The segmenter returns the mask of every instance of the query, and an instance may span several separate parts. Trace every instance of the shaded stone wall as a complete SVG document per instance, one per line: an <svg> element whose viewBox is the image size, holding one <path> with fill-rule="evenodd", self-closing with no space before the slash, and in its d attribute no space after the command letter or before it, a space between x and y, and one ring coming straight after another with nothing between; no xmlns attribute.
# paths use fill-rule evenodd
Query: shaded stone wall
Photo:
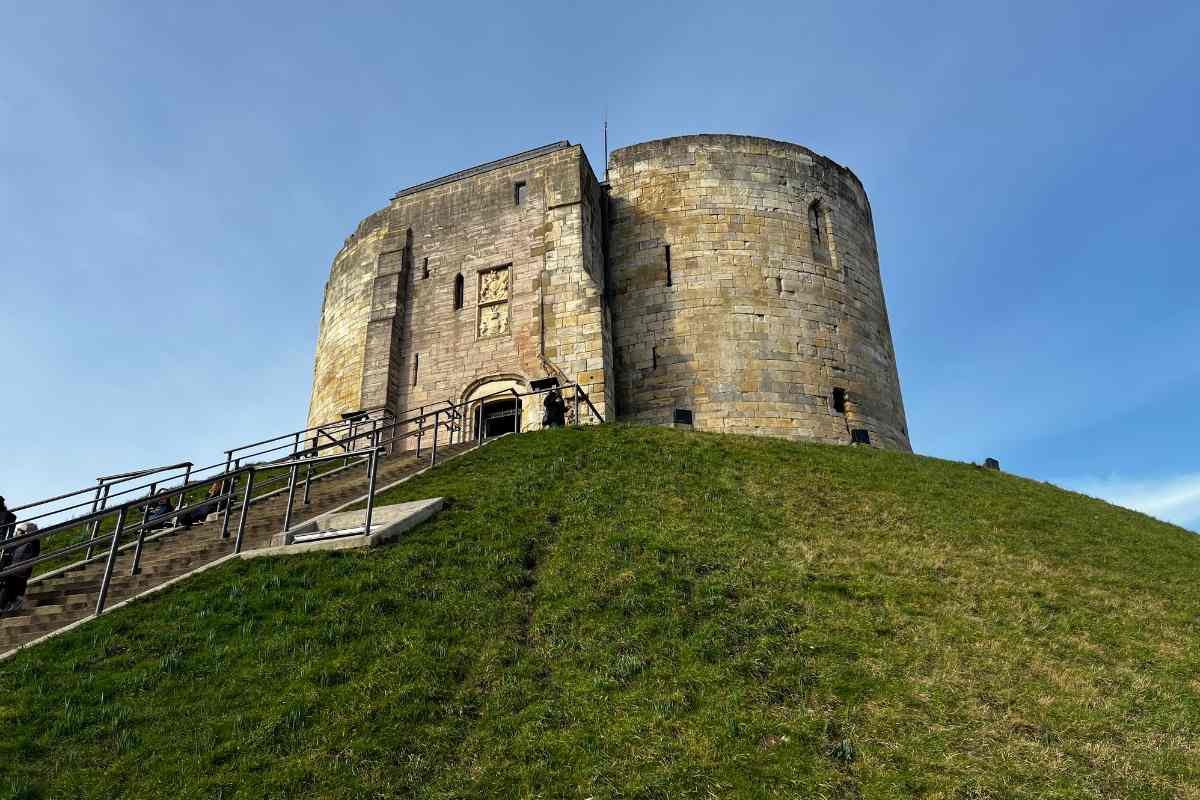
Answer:
<svg viewBox="0 0 1200 800"><path fill-rule="evenodd" d="M612 406L611 339L601 322L604 285L602 230L598 223L602 193L580 146L567 147L395 197L389 207L364 220L335 259L327 287L318 344L309 425L323 423L348 410L385 404L397 412L466 398L477 386L500 378L526 382L553 373L566 382L580 381L603 415ZM525 424L541 421L539 404L525 407ZM462 276L463 307L455 308L455 283ZM519 202L516 186L524 183Z"/></svg>
<svg viewBox="0 0 1200 800"><path fill-rule="evenodd" d="M852 429L866 429L874 445L908 451L910 447L880 275L870 208L861 184L850 171L800 146L743 136L703 135L659 140L616 150L610 161L611 208L609 266L612 285L614 367L619 416L649 423L671 423L675 409L690 409L697 429L847 443ZM846 390L845 411L834 409L834 389Z"/></svg>

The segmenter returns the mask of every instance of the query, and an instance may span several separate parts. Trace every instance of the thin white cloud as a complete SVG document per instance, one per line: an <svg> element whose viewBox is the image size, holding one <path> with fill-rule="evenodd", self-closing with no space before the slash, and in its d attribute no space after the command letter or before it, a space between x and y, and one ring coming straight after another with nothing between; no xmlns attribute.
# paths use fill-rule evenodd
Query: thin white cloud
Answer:
<svg viewBox="0 0 1200 800"><path fill-rule="evenodd" d="M1090 477L1064 481L1061 485L1127 508L1133 509L1179 525L1200 531L1200 472L1155 479L1132 479L1115 476L1102 478Z"/></svg>

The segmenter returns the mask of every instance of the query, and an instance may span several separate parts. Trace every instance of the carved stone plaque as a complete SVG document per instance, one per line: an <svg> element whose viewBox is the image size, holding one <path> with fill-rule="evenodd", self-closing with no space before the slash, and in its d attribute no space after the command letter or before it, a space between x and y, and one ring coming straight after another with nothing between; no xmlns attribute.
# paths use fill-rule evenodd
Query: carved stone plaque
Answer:
<svg viewBox="0 0 1200 800"><path fill-rule="evenodd" d="M481 273L480 278L480 290L479 303L485 303L503 301L508 299L508 268L504 268Z"/></svg>
<svg viewBox="0 0 1200 800"><path fill-rule="evenodd" d="M508 332L508 302L502 302L487 306L482 306L480 311L479 337L487 337L500 335Z"/></svg>
<svg viewBox="0 0 1200 800"><path fill-rule="evenodd" d="M478 334L480 338L500 335L508 333L509 315L509 270L507 266L480 273L479 296L479 325Z"/></svg>

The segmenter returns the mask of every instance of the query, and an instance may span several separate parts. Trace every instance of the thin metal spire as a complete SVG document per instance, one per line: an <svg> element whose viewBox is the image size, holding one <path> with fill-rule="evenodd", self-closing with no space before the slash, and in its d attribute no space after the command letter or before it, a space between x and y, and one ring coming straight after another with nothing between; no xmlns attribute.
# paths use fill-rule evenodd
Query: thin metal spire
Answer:
<svg viewBox="0 0 1200 800"><path fill-rule="evenodd" d="M604 152L605 165L604 176L604 180L607 184L609 176L608 161L609 161L608 154L607 123L607 110L605 106L603 117Z"/></svg>

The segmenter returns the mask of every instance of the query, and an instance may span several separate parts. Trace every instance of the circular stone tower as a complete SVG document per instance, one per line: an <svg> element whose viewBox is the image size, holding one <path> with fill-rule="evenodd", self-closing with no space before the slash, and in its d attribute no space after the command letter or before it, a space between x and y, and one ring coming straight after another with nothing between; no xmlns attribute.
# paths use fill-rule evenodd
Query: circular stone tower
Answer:
<svg viewBox="0 0 1200 800"><path fill-rule="evenodd" d="M609 252L617 406L621 418L652 423L689 423L697 429L834 442L865 441L889 449L911 451L881 281L871 211L864 189L851 171L799 145L746 136L700 135L663 139L615 150L609 165L611 208Z"/></svg>

